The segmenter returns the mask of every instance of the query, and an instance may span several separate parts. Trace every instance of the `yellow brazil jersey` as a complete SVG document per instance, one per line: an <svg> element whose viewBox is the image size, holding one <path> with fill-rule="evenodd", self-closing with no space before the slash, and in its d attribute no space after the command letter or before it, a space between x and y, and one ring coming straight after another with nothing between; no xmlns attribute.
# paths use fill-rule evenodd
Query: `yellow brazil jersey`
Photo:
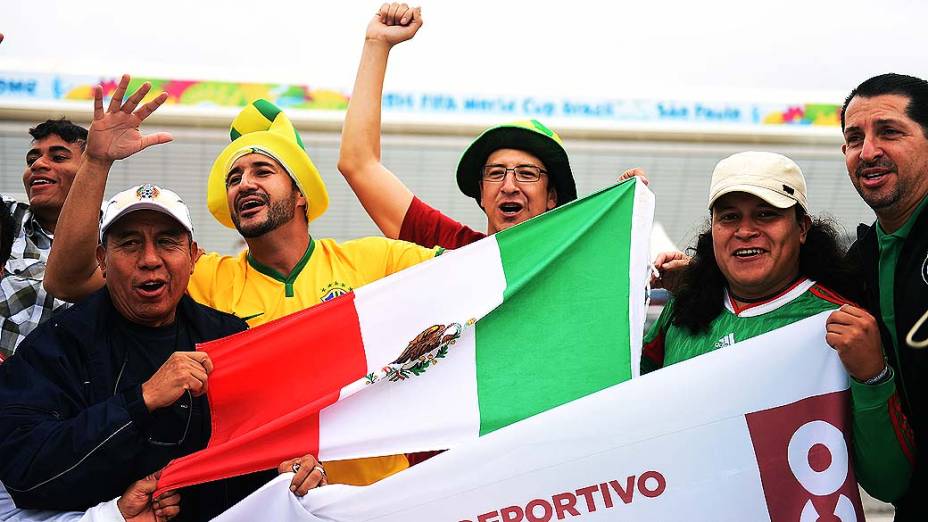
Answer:
<svg viewBox="0 0 928 522"><path fill-rule="evenodd" d="M331 299L398 271L432 258L441 253L441 249L427 249L414 244L380 237L368 237L339 244L330 239L311 240L306 252L288 277L254 260L247 251L235 256L223 256L213 253L200 256L187 288L188 294L198 302L245 319L249 326L256 326ZM329 482L357 485L367 485L408 467L408 462L404 455L325 463Z"/></svg>

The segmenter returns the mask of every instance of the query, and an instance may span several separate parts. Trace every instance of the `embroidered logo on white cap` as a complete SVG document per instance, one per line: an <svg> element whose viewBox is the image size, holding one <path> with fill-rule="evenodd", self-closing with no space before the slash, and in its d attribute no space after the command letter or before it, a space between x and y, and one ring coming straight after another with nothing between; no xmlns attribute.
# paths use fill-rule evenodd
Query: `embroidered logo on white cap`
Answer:
<svg viewBox="0 0 928 522"><path fill-rule="evenodd" d="M177 221L192 235L193 227L188 208L180 197L173 191L159 187L149 182L123 191L115 195L107 203L100 220L100 237L101 243L108 228L119 219L129 213L139 210L153 210L169 215Z"/></svg>

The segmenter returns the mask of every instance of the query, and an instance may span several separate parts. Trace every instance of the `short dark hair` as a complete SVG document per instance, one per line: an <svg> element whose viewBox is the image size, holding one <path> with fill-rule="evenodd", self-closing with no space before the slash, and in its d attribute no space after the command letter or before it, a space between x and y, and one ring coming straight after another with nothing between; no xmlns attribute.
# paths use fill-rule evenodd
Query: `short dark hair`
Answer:
<svg viewBox="0 0 928 522"><path fill-rule="evenodd" d="M7 205L0 203L0 269L5 266L11 254L12 244L14 240L15 232L15 224L13 218Z"/></svg>
<svg viewBox="0 0 928 522"><path fill-rule="evenodd" d="M80 126L73 123L70 120L63 118L52 120L48 120L30 129L29 133L34 140L40 140L51 135L56 135L68 143L79 143L81 150L83 150L88 136L88 130Z"/></svg>
<svg viewBox="0 0 928 522"><path fill-rule="evenodd" d="M907 97L909 101L906 110L907 116L920 125L924 133L928 138L928 81L916 77L893 73L886 73L868 79L852 90L845 100L840 113L842 132L845 127L845 113L849 104L854 97L860 97L869 98L884 95L899 95Z"/></svg>

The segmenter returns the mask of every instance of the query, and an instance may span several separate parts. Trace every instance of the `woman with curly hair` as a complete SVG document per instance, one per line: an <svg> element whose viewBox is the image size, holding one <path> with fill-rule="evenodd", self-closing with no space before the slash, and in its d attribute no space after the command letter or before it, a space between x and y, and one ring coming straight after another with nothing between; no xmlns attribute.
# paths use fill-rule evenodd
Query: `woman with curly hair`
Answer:
<svg viewBox="0 0 928 522"><path fill-rule="evenodd" d="M710 225L698 238L690 260L682 254L658 257L658 269L679 267L673 290L675 295L645 338L641 368L644 373L732 345L823 312L833 311L827 321L826 342L836 349L851 378L855 462L860 483L876 498L891 502L904 494L911 471L911 436L896 397L893 371L885 362L875 319L868 313L841 296L853 293L853 270L845 263L837 232L828 222L812 218L808 211L805 180L798 165L784 155L746 151L721 160L713 172L709 195Z"/></svg>

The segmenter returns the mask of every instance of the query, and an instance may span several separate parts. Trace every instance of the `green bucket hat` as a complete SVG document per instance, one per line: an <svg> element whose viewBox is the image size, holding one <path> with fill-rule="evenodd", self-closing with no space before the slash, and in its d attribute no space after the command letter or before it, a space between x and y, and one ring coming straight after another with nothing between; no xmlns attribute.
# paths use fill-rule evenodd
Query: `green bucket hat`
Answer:
<svg viewBox="0 0 928 522"><path fill-rule="evenodd" d="M464 151L457 168L457 182L460 189L465 195L472 197L479 203L480 197L480 184L483 166L491 153L500 149L515 149L531 153L543 162L550 180L557 192L557 207L577 199L576 187L565 148L559 135L535 119L512 122L487 129Z"/></svg>

